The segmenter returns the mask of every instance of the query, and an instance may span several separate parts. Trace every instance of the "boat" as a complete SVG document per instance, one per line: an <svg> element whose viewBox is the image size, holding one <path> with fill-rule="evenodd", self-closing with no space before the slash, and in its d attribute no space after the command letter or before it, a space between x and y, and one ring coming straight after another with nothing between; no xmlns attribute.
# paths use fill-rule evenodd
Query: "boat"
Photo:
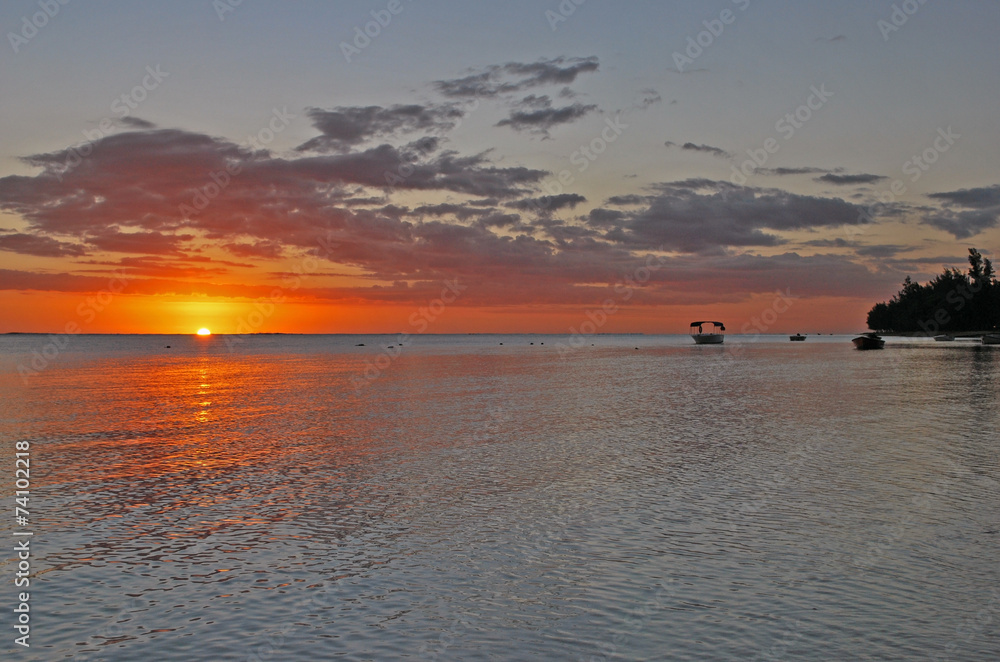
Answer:
<svg viewBox="0 0 1000 662"><path fill-rule="evenodd" d="M880 349L884 348L885 342L882 338L875 333L871 332L854 338L853 337L852 342L857 349L861 350Z"/></svg>
<svg viewBox="0 0 1000 662"><path fill-rule="evenodd" d="M987 345L1000 345L1000 334L985 334L982 338L982 344Z"/></svg>
<svg viewBox="0 0 1000 662"><path fill-rule="evenodd" d="M934 336L934 340L939 342L946 341L954 341L955 337L951 335L947 334L942 335Z"/></svg>
<svg viewBox="0 0 1000 662"><path fill-rule="evenodd" d="M724 340L725 327L723 323L715 321L695 321L690 324L691 332L691 336L694 340L696 344L722 344ZM704 333L703 326L707 324L713 325L713 331ZM697 326L697 332L694 331Z"/></svg>
<svg viewBox="0 0 1000 662"><path fill-rule="evenodd" d="M791 341L804 341L806 340L806 336L802 334L798 334L791 335L790 338Z"/></svg>

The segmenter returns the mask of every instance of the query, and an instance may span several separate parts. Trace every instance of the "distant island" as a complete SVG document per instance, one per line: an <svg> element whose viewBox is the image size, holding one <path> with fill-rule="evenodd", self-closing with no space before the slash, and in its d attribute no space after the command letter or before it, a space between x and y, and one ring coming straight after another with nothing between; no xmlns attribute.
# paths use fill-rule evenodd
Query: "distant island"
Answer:
<svg viewBox="0 0 1000 662"><path fill-rule="evenodd" d="M875 304L867 316L868 329L890 333L907 333L918 332L930 335L941 333L949 334L992 331L1000 327L1000 291L991 262L974 248L970 248L968 258L970 265L967 275L956 269L945 269L943 273L925 285L912 282L909 276L905 278L902 289L889 301Z"/></svg>

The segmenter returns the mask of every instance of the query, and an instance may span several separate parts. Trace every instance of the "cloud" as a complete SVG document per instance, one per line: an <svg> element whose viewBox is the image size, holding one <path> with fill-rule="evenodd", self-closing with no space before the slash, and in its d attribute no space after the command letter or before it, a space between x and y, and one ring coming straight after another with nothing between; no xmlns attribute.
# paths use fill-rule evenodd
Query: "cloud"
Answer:
<svg viewBox="0 0 1000 662"><path fill-rule="evenodd" d="M65 257L85 255L86 251L85 247L79 244L60 241L50 237L39 235L14 232L7 234L0 234L0 250L42 257Z"/></svg>
<svg viewBox="0 0 1000 662"><path fill-rule="evenodd" d="M543 196L535 198L527 198L507 203L506 207L527 211L534 211L537 213L548 213L565 208L573 208L587 200L584 196L577 194L566 193L550 196Z"/></svg>
<svg viewBox="0 0 1000 662"><path fill-rule="evenodd" d="M927 197L943 201L947 204L967 208L983 209L1000 206L1000 185L959 190L947 192L931 193Z"/></svg>
<svg viewBox="0 0 1000 662"><path fill-rule="evenodd" d="M152 129L157 126L153 123L134 116L126 116L117 121L130 128L141 129Z"/></svg>
<svg viewBox="0 0 1000 662"><path fill-rule="evenodd" d="M480 70L475 70L467 76L456 79L435 81L434 88L444 96L454 98L492 97L502 94L513 93L532 88L553 85L567 85L573 83L580 74L594 72L599 69L599 59L595 56L583 58L573 58L561 57L529 63L512 62L501 65L492 65Z"/></svg>
<svg viewBox="0 0 1000 662"><path fill-rule="evenodd" d="M640 90L636 95L633 105L636 109L643 110L651 106L662 102L662 97L658 91L653 88L645 88Z"/></svg>
<svg viewBox="0 0 1000 662"><path fill-rule="evenodd" d="M724 158L731 158L732 154L720 148L704 144L700 145L691 142L687 142L680 146L682 150L702 152L717 156ZM669 147L677 146L676 142L668 141L664 144Z"/></svg>
<svg viewBox="0 0 1000 662"><path fill-rule="evenodd" d="M284 250L280 242L276 240L260 240L253 243L241 242L233 242L222 244L222 247L234 255L246 258L254 258L275 259L283 256Z"/></svg>
<svg viewBox="0 0 1000 662"><path fill-rule="evenodd" d="M509 126L518 131L527 131L547 136L550 129L560 124L570 123L597 109L597 105L587 105L576 103L562 107L552 107L550 98L546 96L540 96L531 95L521 100L510 113L508 117L498 122L495 126Z"/></svg>
<svg viewBox="0 0 1000 662"><path fill-rule="evenodd" d="M923 223L951 234L957 239L968 239L986 230L997 226L1000 215L1000 208L991 210L973 211L935 215L923 220Z"/></svg>
<svg viewBox="0 0 1000 662"><path fill-rule="evenodd" d="M329 110L310 108L306 112L314 127L321 131L322 135L311 139L296 148L298 151L343 152L374 138L380 138L418 131L445 131L453 128L465 113L455 104L431 105L411 105L352 107L339 107ZM436 147L436 143L425 144L426 148Z"/></svg>
<svg viewBox="0 0 1000 662"><path fill-rule="evenodd" d="M653 186L657 193L649 197L646 207L627 214L623 220L606 231L605 239L636 249L649 249L655 247L691 253L710 252L729 247L776 246L785 242L776 232L859 223L860 208L840 199L799 195L776 189L756 189L737 187L727 183L701 179L692 179Z"/></svg>
<svg viewBox="0 0 1000 662"><path fill-rule="evenodd" d="M900 253L914 250L914 247L909 247L897 245L870 245L856 248L855 253L860 256L866 257L883 258L893 257Z"/></svg>
<svg viewBox="0 0 1000 662"><path fill-rule="evenodd" d="M845 185L866 184L886 179L888 177L871 174L855 174L841 175L829 173L816 178L816 181L820 181L840 185Z"/></svg>
<svg viewBox="0 0 1000 662"><path fill-rule="evenodd" d="M952 234L956 239L966 239L977 235L986 230L997 226L1000 221L1000 185L927 194L929 198L942 201L945 207L941 212L933 213L923 220L923 223Z"/></svg>
<svg viewBox="0 0 1000 662"><path fill-rule="evenodd" d="M788 168L782 167L777 168L760 168L755 171L759 174L778 176L784 176L806 174L813 174L828 173L832 171L826 169L811 167Z"/></svg>

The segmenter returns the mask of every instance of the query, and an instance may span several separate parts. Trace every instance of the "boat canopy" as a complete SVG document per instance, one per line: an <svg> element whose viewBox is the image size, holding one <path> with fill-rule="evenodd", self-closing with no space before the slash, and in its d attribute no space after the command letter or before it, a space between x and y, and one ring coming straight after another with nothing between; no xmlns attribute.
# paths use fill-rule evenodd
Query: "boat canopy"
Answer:
<svg viewBox="0 0 1000 662"><path fill-rule="evenodd" d="M725 332L725 327L723 323L716 321L695 321L690 324L691 327L700 326L704 324L712 324L716 327Z"/></svg>

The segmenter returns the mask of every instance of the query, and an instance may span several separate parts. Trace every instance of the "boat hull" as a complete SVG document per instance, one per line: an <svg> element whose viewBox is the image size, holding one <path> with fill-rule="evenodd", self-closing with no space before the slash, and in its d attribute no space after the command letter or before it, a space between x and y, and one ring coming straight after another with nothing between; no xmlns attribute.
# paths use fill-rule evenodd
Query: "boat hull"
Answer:
<svg viewBox="0 0 1000 662"><path fill-rule="evenodd" d="M982 344L987 345L1000 345L1000 334L987 334L982 337Z"/></svg>
<svg viewBox="0 0 1000 662"><path fill-rule="evenodd" d="M880 338L873 338L864 336L853 338L852 342L857 349L864 350L883 349L885 344L884 340Z"/></svg>
<svg viewBox="0 0 1000 662"><path fill-rule="evenodd" d="M790 337L790 341L804 341L806 340L806 336L800 335L793 335L791 336Z"/></svg>
<svg viewBox="0 0 1000 662"><path fill-rule="evenodd" d="M706 334L691 334L691 336L694 340L696 344L722 344L724 341L724 336L721 334L712 334L710 333Z"/></svg>

